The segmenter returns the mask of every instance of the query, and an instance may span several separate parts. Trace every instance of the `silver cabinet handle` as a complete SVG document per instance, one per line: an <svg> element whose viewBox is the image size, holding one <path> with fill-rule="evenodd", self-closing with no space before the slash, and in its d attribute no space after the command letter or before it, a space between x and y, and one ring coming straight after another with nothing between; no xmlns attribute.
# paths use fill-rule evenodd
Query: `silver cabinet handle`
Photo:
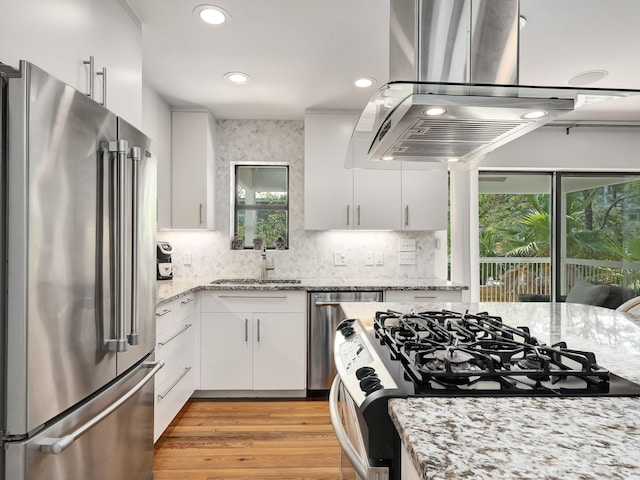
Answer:
<svg viewBox="0 0 640 480"><path fill-rule="evenodd" d="M129 345L139 345L138 293L137 288L139 275L138 268L138 250L139 236L138 225L139 221L138 198L138 167L142 157L142 150L138 147L132 147L129 152L132 163L132 206L131 215L132 219L131 258L131 319L130 332L127 338Z"/></svg>
<svg viewBox="0 0 640 480"><path fill-rule="evenodd" d="M96 73L96 75L102 76L103 77L102 82L103 80L102 97L102 101L101 105L105 107L107 107L107 71L106 67L103 67L102 71Z"/></svg>
<svg viewBox="0 0 640 480"><path fill-rule="evenodd" d="M194 299L194 297L190 297L186 299L181 301L181 304L186 304L191 303Z"/></svg>
<svg viewBox="0 0 640 480"><path fill-rule="evenodd" d="M80 437L118 409L147 384L157 373L164 365L164 361L158 362L145 362L140 366L143 368L151 368L151 371L147 374L130 390L113 403L71 433L62 437L45 439L40 445L40 451L56 455L60 454Z"/></svg>
<svg viewBox="0 0 640 480"><path fill-rule="evenodd" d="M260 342L260 320L258 317L257 322L257 342Z"/></svg>
<svg viewBox="0 0 640 480"><path fill-rule="evenodd" d="M164 393L160 394L158 394L158 399L162 400L163 399L168 395L179 382L183 379L192 368L193 367L185 367L182 373L181 374Z"/></svg>
<svg viewBox="0 0 640 480"><path fill-rule="evenodd" d="M89 92L85 95L92 99L94 98L94 80L95 72L94 61L94 57L90 55L89 60L82 61L84 65L89 65Z"/></svg>
<svg viewBox="0 0 640 480"><path fill-rule="evenodd" d="M201 203L199 203L199 224L202 225L203 221L203 204Z"/></svg>
<svg viewBox="0 0 640 480"><path fill-rule="evenodd" d="M248 342L248 318L245 318L245 342Z"/></svg>
<svg viewBox="0 0 640 480"><path fill-rule="evenodd" d="M408 226L409 224L409 208L408 204L405 208L405 226Z"/></svg>
<svg viewBox="0 0 640 480"><path fill-rule="evenodd" d="M346 225L349 226L350 224L350 206L348 203L346 210Z"/></svg>
<svg viewBox="0 0 640 480"><path fill-rule="evenodd" d="M170 309L166 309L161 312L156 312L156 316L159 317L161 317L173 311Z"/></svg>
<svg viewBox="0 0 640 480"><path fill-rule="evenodd" d="M331 422L339 444L341 449L345 454L359 477L363 479L371 479L388 480L389 476L389 472L387 467L371 467L366 459L361 459L357 451L353 446L342 424L338 407L338 392L341 382L337 375L334 379L329 392L329 409ZM342 401L352 401L349 399L342 399Z"/></svg>
<svg viewBox="0 0 640 480"><path fill-rule="evenodd" d="M115 275L115 287L113 296L115 316L115 338L107 340L107 346L110 351L122 352L127 350L127 340L125 334L126 300L126 283L123 278L126 270L125 246L126 220L125 216L126 200L126 158L128 150L128 142L124 140L117 140L108 143L108 151L115 154L112 165L111 194L114 214L111 220L111 235L113 246L113 254L112 263Z"/></svg>
<svg viewBox="0 0 640 480"><path fill-rule="evenodd" d="M438 297L434 295L430 296L425 295L421 296L416 295L415 294L414 299L435 299Z"/></svg>
<svg viewBox="0 0 640 480"><path fill-rule="evenodd" d="M313 304L317 307L322 307L327 306L336 307L340 305L340 302L316 302Z"/></svg>
<svg viewBox="0 0 640 480"><path fill-rule="evenodd" d="M357 225L360 226L361 220L360 210L360 205L358 205L357 208Z"/></svg>
<svg viewBox="0 0 640 480"><path fill-rule="evenodd" d="M163 346L164 346L183 333L191 327L192 327L192 324L187 324L181 329L169 338L166 340L162 342L158 342L158 345Z"/></svg>

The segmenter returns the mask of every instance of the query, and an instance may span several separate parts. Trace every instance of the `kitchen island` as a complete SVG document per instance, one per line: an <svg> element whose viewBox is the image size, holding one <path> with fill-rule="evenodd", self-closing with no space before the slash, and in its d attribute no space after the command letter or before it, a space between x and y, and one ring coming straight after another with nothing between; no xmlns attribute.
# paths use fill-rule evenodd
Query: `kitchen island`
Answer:
<svg viewBox="0 0 640 480"><path fill-rule="evenodd" d="M442 397L417 397L389 400L389 413L403 445L403 479L443 480L546 479L640 479L640 397ZM553 344L561 340L566 341L569 348L588 350L596 353L598 364L612 373L640 383L640 321L631 316L608 309L575 304L527 303L439 304L380 304L343 304L346 316L365 319L372 317L377 310L388 309L403 312L440 309L484 311L501 316L504 322L512 326L527 325L541 343Z"/></svg>

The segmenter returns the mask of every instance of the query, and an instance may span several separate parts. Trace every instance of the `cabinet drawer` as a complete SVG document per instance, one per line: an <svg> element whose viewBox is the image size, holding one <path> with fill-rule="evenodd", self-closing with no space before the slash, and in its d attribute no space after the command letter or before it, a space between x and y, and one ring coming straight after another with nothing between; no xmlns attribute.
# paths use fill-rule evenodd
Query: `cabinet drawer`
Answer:
<svg viewBox="0 0 640 480"><path fill-rule="evenodd" d="M207 292L202 295L202 312L306 312L306 296L305 292L296 292L234 291L222 291L217 293Z"/></svg>
<svg viewBox="0 0 640 480"><path fill-rule="evenodd" d="M413 290L411 291L385 291L385 301L390 302L416 302L421 303L444 302L462 302L462 292L460 291Z"/></svg>
<svg viewBox="0 0 640 480"><path fill-rule="evenodd" d="M185 319L195 313L195 293L190 293L186 295L156 308L156 334L158 338L167 331L172 329L177 322L181 322Z"/></svg>
<svg viewBox="0 0 640 480"><path fill-rule="evenodd" d="M156 347L156 360L165 360L165 366L158 373L156 377L157 384L163 383L164 379L172 375L175 370L194 366L195 336L195 326L192 321L194 317L189 317L185 323L181 323L175 326L174 329L166 331L163 335L158 336Z"/></svg>
<svg viewBox="0 0 640 480"><path fill-rule="evenodd" d="M158 439L163 432L191 396L194 390L194 368L185 368L175 371L161 383L156 383L155 394L154 427L154 442Z"/></svg>

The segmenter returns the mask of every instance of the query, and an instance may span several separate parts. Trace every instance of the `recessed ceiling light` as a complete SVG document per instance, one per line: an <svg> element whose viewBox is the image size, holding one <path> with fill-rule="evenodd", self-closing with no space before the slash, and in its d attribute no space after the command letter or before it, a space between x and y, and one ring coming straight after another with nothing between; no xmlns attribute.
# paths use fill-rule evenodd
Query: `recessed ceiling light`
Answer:
<svg viewBox="0 0 640 480"><path fill-rule="evenodd" d="M225 10L220 7L212 5L199 5L194 9L194 13L196 13L201 19L203 21L209 24L216 25L220 25L231 21L231 17L229 13Z"/></svg>
<svg viewBox="0 0 640 480"><path fill-rule="evenodd" d="M457 162L461 159L457 158L448 158L448 162L453 163Z"/></svg>
<svg viewBox="0 0 640 480"><path fill-rule="evenodd" d="M537 111L533 111L523 114L520 118L527 119L537 119L542 118L550 114L546 111L542 110L535 110Z"/></svg>
<svg viewBox="0 0 640 480"><path fill-rule="evenodd" d="M603 79L608 75L608 71L604 70L590 70L575 75L569 79L568 84L574 86L582 86L594 83Z"/></svg>
<svg viewBox="0 0 640 480"><path fill-rule="evenodd" d="M432 107L425 111L424 113L429 116L437 116L442 115L446 113L446 109L442 107Z"/></svg>
<svg viewBox="0 0 640 480"><path fill-rule="evenodd" d="M224 74L224 79L231 83L240 85L248 83L250 80L250 75L240 72L229 72Z"/></svg>
<svg viewBox="0 0 640 480"><path fill-rule="evenodd" d="M362 77L364 78L357 79L354 83L355 86L361 88L366 88L371 86L375 83L375 79L370 77Z"/></svg>

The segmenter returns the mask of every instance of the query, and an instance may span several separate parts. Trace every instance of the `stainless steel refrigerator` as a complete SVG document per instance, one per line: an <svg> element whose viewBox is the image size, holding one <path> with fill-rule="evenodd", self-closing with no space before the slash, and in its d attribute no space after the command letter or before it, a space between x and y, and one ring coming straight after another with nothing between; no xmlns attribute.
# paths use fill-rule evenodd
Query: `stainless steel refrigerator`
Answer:
<svg viewBox="0 0 640 480"><path fill-rule="evenodd" d="M152 477L153 447L153 377L162 365L154 363L155 311L156 162L148 138L96 102L29 63L21 62L17 70L0 64L1 146L0 266L0 322L2 442L0 471L3 480L63 480L92 479L146 480Z"/></svg>

